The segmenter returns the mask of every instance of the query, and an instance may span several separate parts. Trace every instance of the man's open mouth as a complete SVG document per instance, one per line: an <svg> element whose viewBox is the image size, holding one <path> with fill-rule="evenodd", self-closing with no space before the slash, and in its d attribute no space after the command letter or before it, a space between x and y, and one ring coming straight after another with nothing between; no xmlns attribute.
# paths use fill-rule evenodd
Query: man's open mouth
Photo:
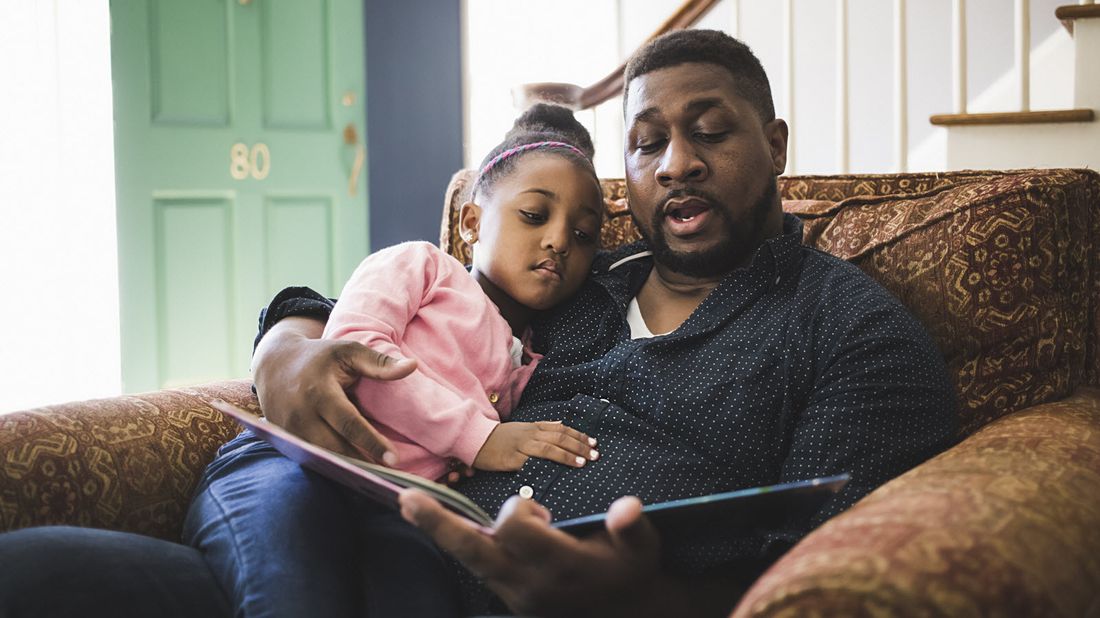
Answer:
<svg viewBox="0 0 1100 618"><path fill-rule="evenodd" d="M708 229L713 208L710 202L703 198L692 196L687 196L670 199L666 202L662 211L666 231L673 236L685 239L694 237Z"/></svg>
<svg viewBox="0 0 1100 618"><path fill-rule="evenodd" d="M687 222L692 220L697 216L710 209L710 205L704 200L696 197L686 197L673 199L666 202L664 209L665 216L681 222Z"/></svg>

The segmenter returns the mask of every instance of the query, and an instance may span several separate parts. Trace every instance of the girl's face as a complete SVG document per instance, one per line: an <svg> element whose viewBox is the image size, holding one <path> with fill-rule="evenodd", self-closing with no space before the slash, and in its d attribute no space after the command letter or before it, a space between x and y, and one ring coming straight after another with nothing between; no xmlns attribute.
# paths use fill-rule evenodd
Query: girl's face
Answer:
<svg viewBox="0 0 1100 618"><path fill-rule="evenodd" d="M524 155L511 172L497 181L480 205L469 202L463 206L460 217L462 235L469 240L476 237L473 247L473 273L493 301L501 308L509 300L534 310L547 309L572 296L580 287L587 275L597 249L603 210L602 192L592 174L562 156L537 152Z"/></svg>

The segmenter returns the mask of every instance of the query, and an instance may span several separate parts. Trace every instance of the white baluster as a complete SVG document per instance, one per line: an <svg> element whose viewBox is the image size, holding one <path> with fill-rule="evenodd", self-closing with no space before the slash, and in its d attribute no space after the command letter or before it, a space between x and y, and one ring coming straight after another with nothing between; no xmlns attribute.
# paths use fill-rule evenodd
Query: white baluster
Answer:
<svg viewBox="0 0 1100 618"><path fill-rule="evenodd" d="M741 21L740 0L731 0L732 4L731 10L732 14L732 32L733 36L739 40L742 40L741 25Z"/></svg>
<svg viewBox="0 0 1100 618"><path fill-rule="evenodd" d="M953 37L954 41L953 50L954 82L954 88L955 114L967 114L967 55L966 44L967 40L966 29L966 0L953 0Z"/></svg>
<svg viewBox="0 0 1100 618"><path fill-rule="evenodd" d="M906 0L894 0L894 117L895 154L897 172L908 172L908 154L907 57Z"/></svg>
<svg viewBox="0 0 1100 618"><path fill-rule="evenodd" d="M793 0L783 0L782 8L783 22L782 30L785 54L785 73L784 78L785 86L784 99L786 119L790 127L787 148L786 172L792 175L796 173L795 133L796 133L795 123L794 94L794 77L795 61L794 56L795 46L793 34L794 19L793 12Z"/></svg>
<svg viewBox="0 0 1100 618"><path fill-rule="evenodd" d="M848 74L848 0L837 0L837 32L836 53L836 125L837 159L839 173L848 173L850 162L849 127Z"/></svg>
<svg viewBox="0 0 1100 618"><path fill-rule="evenodd" d="M1030 68L1029 64L1030 50L1030 19L1029 0L1015 0L1015 59L1018 78L1020 111L1029 111L1030 105Z"/></svg>

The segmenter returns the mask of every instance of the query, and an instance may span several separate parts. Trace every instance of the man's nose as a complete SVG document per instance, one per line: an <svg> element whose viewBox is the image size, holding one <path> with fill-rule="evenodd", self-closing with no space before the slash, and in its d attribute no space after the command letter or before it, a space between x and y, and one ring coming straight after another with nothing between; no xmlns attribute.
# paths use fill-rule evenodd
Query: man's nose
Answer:
<svg viewBox="0 0 1100 618"><path fill-rule="evenodd" d="M700 158L694 146L689 140L680 138L673 138L668 143L656 172L656 179L663 186L702 180L706 177L707 169L705 162Z"/></svg>

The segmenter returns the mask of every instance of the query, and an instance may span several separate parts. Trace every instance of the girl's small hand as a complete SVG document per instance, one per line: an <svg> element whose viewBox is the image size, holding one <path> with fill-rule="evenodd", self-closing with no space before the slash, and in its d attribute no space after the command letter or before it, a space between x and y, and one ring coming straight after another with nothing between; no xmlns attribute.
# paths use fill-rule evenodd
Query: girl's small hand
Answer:
<svg viewBox="0 0 1100 618"><path fill-rule="evenodd" d="M452 468L445 476L444 480L446 485L451 486L455 485L464 478L472 477L475 473L475 469L471 466L464 464L457 460L452 460Z"/></svg>
<svg viewBox="0 0 1100 618"><path fill-rule="evenodd" d="M600 455L595 449L596 440L558 421L550 422L507 422L499 424L489 436L473 462L474 469L490 471L516 471L532 456L550 460L572 467L581 467L589 461L595 461Z"/></svg>

